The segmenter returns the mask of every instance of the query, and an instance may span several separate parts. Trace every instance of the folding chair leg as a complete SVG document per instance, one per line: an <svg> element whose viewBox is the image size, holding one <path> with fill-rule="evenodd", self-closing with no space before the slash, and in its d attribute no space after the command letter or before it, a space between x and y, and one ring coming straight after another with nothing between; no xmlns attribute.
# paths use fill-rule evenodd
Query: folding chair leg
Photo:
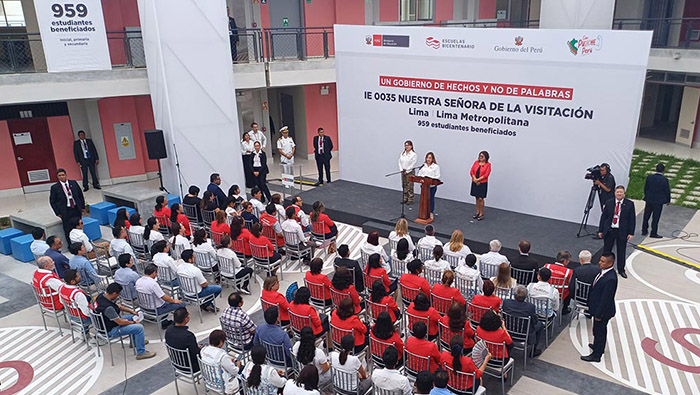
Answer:
<svg viewBox="0 0 700 395"><path fill-rule="evenodd" d="M113 351L111 346L112 342L108 340L108 346L110 354L111 361L111 365L114 366ZM99 342L96 337L96 341L98 345L98 349L99 347Z"/></svg>
<svg viewBox="0 0 700 395"><path fill-rule="evenodd" d="M181 394L179 393L178 380L177 375L176 375L174 380L176 389L176 394Z"/></svg>

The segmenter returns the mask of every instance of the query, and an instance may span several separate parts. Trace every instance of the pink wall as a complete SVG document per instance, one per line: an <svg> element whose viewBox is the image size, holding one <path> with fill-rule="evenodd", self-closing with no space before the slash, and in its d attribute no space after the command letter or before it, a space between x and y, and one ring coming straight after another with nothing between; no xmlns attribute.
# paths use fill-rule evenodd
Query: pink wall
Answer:
<svg viewBox="0 0 700 395"><path fill-rule="evenodd" d="M399 20L399 0L380 0L380 22L394 22Z"/></svg>
<svg viewBox="0 0 700 395"><path fill-rule="evenodd" d="M332 27L336 20L335 7L335 0L312 0L311 4L304 2L303 7L304 17L303 26L312 27ZM313 29L308 32L309 34L305 36L307 56L319 56L323 55L323 34L321 30ZM329 44L333 42L333 36L329 33L328 38Z"/></svg>
<svg viewBox="0 0 700 395"><path fill-rule="evenodd" d="M335 5L335 15L336 19L335 23L340 24L344 24L365 25L365 9L364 0L336 0Z"/></svg>
<svg viewBox="0 0 700 395"><path fill-rule="evenodd" d="M332 140L334 144L334 151L338 151L338 130L337 109L336 88L336 84L316 84L304 86L307 132L307 147L309 147L309 152L313 152L313 137L317 135L316 131L318 127L323 127L325 132ZM320 87L323 85L329 85L329 95L320 95Z"/></svg>
<svg viewBox="0 0 700 395"><path fill-rule="evenodd" d="M125 30L125 27L136 27L140 25L137 2L136 0L102 0L103 13L107 32L121 32ZM107 33L108 43L112 64L126 64L126 55L123 34L111 34Z"/></svg>
<svg viewBox="0 0 700 395"><path fill-rule="evenodd" d="M454 11L453 6L454 0L437 0L435 4L435 16L434 18L435 22L442 22L453 19Z"/></svg>
<svg viewBox="0 0 700 395"><path fill-rule="evenodd" d="M496 0L480 0L479 3L478 19L496 19Z"/></svg>
<svg viewBox="0 0 700 395"><path fill-rule="evenodd" d="M12 146L12 142L7 121L0 121L0 169L2 169L3 176L0 179L0 190L14 189L22 187L15 159L14 151Z"/></svg>
<svg viewBox="0 0 700 395"><path fill-rule="evenodd" d="M73 142L75 139L72 128L71 122L69 116L60 116L56 117L48 117L47 122L51 139L55 162L57 168L64 168L71 179L82 180L82 175L79 165L75 161L73 150Z"/></svg>
<svg viewBox="0 0 700 395"><path fill-rule="evenodd" d="M133 96L123 97L106 98L98 101L98 107L102 126L105 145L111 178L145 174L147 170L147 161L146 150L143 135L143 130L153 127L152 115L148 118L147 111L143 108L147 102ZM114 123L131 123L134 147L136 155L136 159L124 160L119 160L114 129ZM144 128L139 121L139 114L146 125Z"/></svg>

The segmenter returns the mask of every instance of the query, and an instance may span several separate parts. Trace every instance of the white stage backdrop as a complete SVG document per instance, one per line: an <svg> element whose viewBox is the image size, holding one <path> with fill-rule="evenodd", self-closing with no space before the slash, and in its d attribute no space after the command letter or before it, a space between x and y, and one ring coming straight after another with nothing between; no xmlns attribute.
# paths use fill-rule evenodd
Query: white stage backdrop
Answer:
<svg viewBox="0 0 700 395"><path fill-rule="evenodd" d="M54 72L96 70L111 70L111 64L102 9L102 4L100 0L83 0L76 2L69 0L57 0L53 1L35 0L34 3L47 65L47 71Z"/></svg>
<svg viewBox="0 0 700 395"><path fill-rule="evenodd" d="M428 150L435 153L444 184L438 188L437 197L471 202L469 170L480 150L490 152L492 167L486 206L579 223L592 183L583 179L586 168L605 161L610 164L618 184L627 184L638 121L651 37L651 32L579 30L501 29L353 26L336 25L334 30L337 72L341 179L396 189L401 189L400 176L383 176L398 169L397 161L405 140L412 140L421 162ZM597 202L590 223L594 223L599 214Z"/></svg>

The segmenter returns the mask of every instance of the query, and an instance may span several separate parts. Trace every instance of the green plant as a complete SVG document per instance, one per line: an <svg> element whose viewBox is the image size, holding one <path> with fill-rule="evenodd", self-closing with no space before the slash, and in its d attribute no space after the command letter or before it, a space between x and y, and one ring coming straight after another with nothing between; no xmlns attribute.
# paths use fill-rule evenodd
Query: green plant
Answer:
<svg viewBox="0 0 700 395"><path fill-rule="evenodd" d="M11 222L9 217L0 217L0 228L7 228L11 226Z"/></svg>
<svg viewBox="0 0 700 395"><path fill-rule="evenodd" d="M628 185L627 192L628 197L635 199L643 199L644 195L644 186L647 175L654 172L656 164L660 162L665 164L667 171L666 171L672 191L672 204L698 209L700 209L700 195L694 195L693 191L700 191L700 162L689 159L682 159L669 155L652 153L635 149L629 176L630 180ZM681 180L687 180L687 182L681 182Z"/></svg>

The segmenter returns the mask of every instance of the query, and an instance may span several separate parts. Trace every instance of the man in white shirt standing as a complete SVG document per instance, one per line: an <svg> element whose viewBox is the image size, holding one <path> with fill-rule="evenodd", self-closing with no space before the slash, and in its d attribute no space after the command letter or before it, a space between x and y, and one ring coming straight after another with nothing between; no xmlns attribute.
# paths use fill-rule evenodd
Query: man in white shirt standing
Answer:
<svg viewBox="0 0 700 395"><path fill-rule="evenodd" d="M504 262L509 264L508 258L500 253L502 247L502 243L499 240L495 239L489 242L490 251L487 253L481 255L480 262L480 269L483 277L487 277L489 278L494 276L497 274L499 265Z"/></svg>
<svg viewBox="0 0 700 395"><path fill-rule="evenodd" d="M396 348L392 346L388 346L381 357L385 365L385 369L374 369L371 379L375 387L386 390L394 391L397 390L401 391L405 395L412 395L412 386L408 378L395 369L398 359L398 352Z"/></svg>
<svg viewBox="0 0 700 395"><path fill-rule="evenodd" d="M277 142L277 148L280 155L280 160L283 165L283 173L291 174L293 171L292 165L294 164L295 144L293 140L289 135L289 131L288 126L284 126L279 130L282 135Z"/></svg>
<svg viewBox="0 0 700 395"><path fill-rule="evenodd" d="M258 129L258 124L254 122L252 123L251 124L251 129L248 133L252 142L260 142L261 146L261 149L265 149L267 141L266 137L264 133Z"/></svg>
<svg viewBox="0 0 700 395"><path fill-rule="evenodd" d="M528 296L535 298L546 298L550 299L552 311L546 311L549 317L553 316L555 311L559 310L560 295L556 288L550 284L548 282L551 277L551 271L547 268L544 267L538 270L538 283L530 283L528 286Z"/></svg>

